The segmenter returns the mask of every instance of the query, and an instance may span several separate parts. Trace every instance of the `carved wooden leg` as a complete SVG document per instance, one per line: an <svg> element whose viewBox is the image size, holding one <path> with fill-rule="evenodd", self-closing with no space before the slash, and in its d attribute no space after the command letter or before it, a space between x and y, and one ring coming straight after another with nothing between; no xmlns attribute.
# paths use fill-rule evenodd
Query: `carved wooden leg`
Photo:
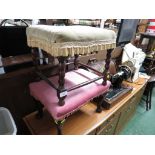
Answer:
<svg viewBox="0 0 155 155"><path fill-rule="evenodd" d="M43 116L43 105L38 101L34 99L34 101L36 105L37 112L36 117L37 119L41 119Z"/></svg>
<svg viewBox="0 0 155 155"><path fill-rule="evenodd" d="M101 111L102 113L103 107L106 109L109 109L108 107L106 108L104 107L106 106L103 106L105 102L105 99L104 101L106 93L104 93L104 94L98 97L95 101L97 103L97 107L96 112L100 113ZM106 105L107 105L107 104L106 103Z"/></svg>
<svg viewBox="0 0 155 155"><path fill-rule="evenodd" d="M43 54L42 61L43 59L43 64L46 65L49 63L48 57L48 53L43 50L42 51L42 56Z"/></svg>
<svg viewBox="0 0 155 155"><path fill-rule="evenodd" d="M96 112L101 113L102 111L102 104L104 97L101 98L103 99L98 100L97 105Z"/></svg>
<svg viewBox="0 0 155 155"><path fill-rule="evenodd" d="M57 95L59 99L59 105L61 106L65 104L65 101L64 100L67 95L67 91L66 91L64 86L65 82L65 71L66 65L65 64L66 62L65 57L60 57L58 58L59 62L59 78L58 82L59 86L58 85Z"/></svg>
<svg viewBox="0 0 155 155"><path fill-rule="evenodd" d="M55 121L56 126L57 130L57 135L62 135L62 128L65 121L65 119L61 121Z"/></svg>
<svg viewBox="0 0 155 155"><path fill-rule="evenodd" d="M79 55L77 54L75 54L74 65L74 69L77 70L78 68L79 59Z"/></svg>
<svg viewBox="0 0 155 155"><path fill-rule="evenodd" d="M103 85L106 85L107 79L108 74L107 73L109 69L110 62L111 54L113 50L114 49L108 49L107 52L107 54L105 62L105 68L103 73L104 75L103 81Z"/></svg>
<svg viewBox="0 0 155 155"><path fill-rule="evenodd" d="M47 53L48 52L42 51L43 55L43 60L44 64L50 64L54 65L54 57Z"/></svg>
<svg viewBox="0 0 155 155"><path fill-rule="evenodd" d="M38 58L39 52L37 48L32 48L31 50L33 63L36 71L39 71L39 67L38 66L39 62Z"/></svg>

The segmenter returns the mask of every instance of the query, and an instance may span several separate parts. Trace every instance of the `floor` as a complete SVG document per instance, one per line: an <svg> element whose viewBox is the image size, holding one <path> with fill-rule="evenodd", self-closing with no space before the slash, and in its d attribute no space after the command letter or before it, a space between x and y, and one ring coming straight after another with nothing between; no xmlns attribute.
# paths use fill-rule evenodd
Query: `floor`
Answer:
<svg viewBox="0 0 155 155"><path fill-rule="evenodd" d="M135 114L128 123L125 127L120 134L121 135L155 135L155 103L154 105L155 101L155 89L153 90L152 99L152 106L151 110L147 111L145 109L145 105L144 101L141 100L141 101L137 109Z"/></svg>

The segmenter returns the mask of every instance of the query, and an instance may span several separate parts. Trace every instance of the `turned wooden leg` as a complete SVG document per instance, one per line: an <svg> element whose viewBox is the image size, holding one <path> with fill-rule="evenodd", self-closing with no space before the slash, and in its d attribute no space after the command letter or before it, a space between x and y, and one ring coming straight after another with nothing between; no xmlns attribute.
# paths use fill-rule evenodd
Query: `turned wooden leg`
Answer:
<svg viewBox="0 0 155 155"><path fill-rule="evenodd" d="M57 130L57 135L62 135L62 128L65 121L65 119L61 121L55 121L55 123Z"/></svg>
<svg viewBox="0 0 155 155"><path fill-rule="evenodd" d="M102 105L104 101L105 94L101 95L99 98L98 96L97 103L97 107L96 112L100 113L100 111L101 113L103 109Z"/></svg>
<svg viewBox="0 0 155 155"><path fill-rule="evenodd" d="M77 70L78 68L79 59L79 55L77 54L75 54L74 65L74 69Z"/></svg>
<svg viewBox="0 0 155 155"><path fill-rule="evenodd" d="M107 54L105 62L105 68L103 73L104 75L103 81L103 85L106 85L108 73L109 68L110 64L111 52L112 54L113 49L108 49L107 52Z"/></svg>
<svg viewBox="0 0 155 155"><path fill-rule="evenodd" d="M37 119L41 119L43 116L43 105L38 101L34 99L33 99L35 103L37 111L36 117Z"/></svg>
<svg viewBox="0 0 155 155"><path fill-rule="evenodd" d="M102 111L102 102L103 100L99 101L98 100L97 105L96 112L101 113Z"/></svg>
<svg viewBox="0 0 155 155"><path fill-rule="evenodd" d="M43 60L44 64L50 64L54 65L54 57L47 53L48 52L42 51L43 55Z"/></svg>
<svg viewBox="0 0 155 155"><path fill-rule="evenodd" d="M33 63L36 71L39 71L39 53L38 48L32 48L31 50Z"/></svg>
<svg viewBox="0 0 155 155"><path fill-rule="evenodd" d="M59 77L58 84L59 84L57 92L57 96L59 100L59 105L61 106L65 104L65 101L64 100L67 95L67 91L66 91L64 86L65 82L65 72L66 64L65 66L66 61L65 57L60 57L58 58L59 62Z"/></svg>

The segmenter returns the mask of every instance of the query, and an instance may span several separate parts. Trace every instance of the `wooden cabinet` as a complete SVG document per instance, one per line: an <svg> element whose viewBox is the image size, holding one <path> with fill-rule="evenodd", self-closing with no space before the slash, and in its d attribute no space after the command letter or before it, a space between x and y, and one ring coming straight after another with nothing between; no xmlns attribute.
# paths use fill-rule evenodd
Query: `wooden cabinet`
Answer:
<svg viewBox="0 0 155 155"><path fill-rule="evenodd" d="M147 80L145 79L140 78L137 84L135 83L127 83L128 85L133 86L133 89L131 93L121 97L116 103L113 107L108 110L104 110L100 113L96 113L96 106L95 104L90 102L88 103L84 106L77 112L70 116L66 121L63 127L63 134L68 135L109 135L118 134L133 115L140 100L144 91ZM52 123L52 119L46 111L44 118L40 120L36 120L35 115L35 113L33 113L24 117L24 120L30 130L32 134L56 134L56 131L54 123Z"/></svg>
<svg viewBox="0 0 155 155"><path fill-rule="evenodd" d="M120 132L131 118L134 114L136 110L136 108L138 104L139 103L145 87L140 90L121 107L120 109L109 118L101 125L96 129L96 134L99 135L110 135L119 134Z"/></svg>
<svg viewBox="0 0 155 155"><path fill-rule="evenodd" d="M109 119L105 122L109 122L106 124L102 123L104 124L100 126L100 130L98 131L97 132L98 135L113 135L115 133L115 129L119 120L119 115L121 114L117 113L119 114L114 115L114 117L110 119Z"/></svg>
<svg viewBox="0 0 155 155"><path fill-rule="evenodd" d="M131 118L134 114L136 110L137 106L140 101L141 98L144 91L144 88L146 87L144 87L140 90L134 95L133 96L131 99L130 98L128 102L126 102L126 104L121 108L120 113L120 117L118 123L116 127L115 134L119 134L120 132Z"/></svg>
<svg viewBox="0 0 155 155"><path fill-rule="evenodd" d="M120 113L120 117L116 128L116 132L114 133L118 134L124 126L129 120L131 118L135 111L136 107L136 103L132 101L135 101L135 95L133 99L133 100L128 101L127 104L128 105L125 105L122 109Z"/></svg>

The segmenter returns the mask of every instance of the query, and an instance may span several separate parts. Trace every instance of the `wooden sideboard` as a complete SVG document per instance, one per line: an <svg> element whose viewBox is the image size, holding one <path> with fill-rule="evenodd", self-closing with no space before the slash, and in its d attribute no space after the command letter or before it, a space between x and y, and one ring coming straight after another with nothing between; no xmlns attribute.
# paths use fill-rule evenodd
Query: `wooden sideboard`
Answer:
<svg viewBox="0 0 155 155"><path fill-rule="evenodd" d="M133 86L133 89L131 93L124 96L119 99L113 107L108 110L104 110L100 113L95 112L96 108L95 104L90 102L88 103L84 106L77 112L70 116L66 121L63 127L63 134L68 135L109 135L118 134L133 115L136 110L136 108L141 99L143 93L147 82L147 80L142 78L138 78L140 79L135 83L132 83L124 82L128 85ZM35 115L36 111L28 115L23 118L31 133L31 134L40 135L52 135L56 134L56 130L53 121L47 111L45 109L44 113L44 117L41 119L36 119Z"/></svg>

